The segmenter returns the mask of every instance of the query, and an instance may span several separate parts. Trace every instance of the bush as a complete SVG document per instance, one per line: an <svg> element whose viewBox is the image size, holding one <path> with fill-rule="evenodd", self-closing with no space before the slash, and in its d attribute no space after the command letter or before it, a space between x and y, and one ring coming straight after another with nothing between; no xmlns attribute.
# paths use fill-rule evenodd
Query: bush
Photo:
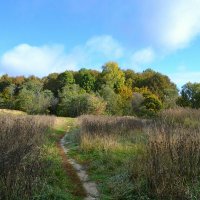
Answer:
<svg viewBox="0 0 200 200"><path fill-rule="evenodd" d="M106 85L107 86L105 86L101 89L99 93L100 93L100 94L106 102L106 113L109 115L122 115L123 113L123 108L122 101L120 95L115 93L113 89Z"/></svg>
<svg viewBox="0 0 200 200"><path fill-rule="evenodd" d="M132 106L133 112L138 116L148 117L152 117L156 116L156 115L162 108L162 103L158 98L157 96L152 94L153 93L148 92L144 92L143 94L137 92L133 94Z"/></svg>
<svg viewBox="0 0 200 200"><path fill-rule="evenodd" d="M99 97L96 96L91 94L78 94L80 95L73 96L68 99L67 98L64 104L64 102L60 104L59 103L58 113L59 115L64 116L76 117L81 115L84 114L92 114L99 115L104 114L106 106L105 102Z"/></svg>

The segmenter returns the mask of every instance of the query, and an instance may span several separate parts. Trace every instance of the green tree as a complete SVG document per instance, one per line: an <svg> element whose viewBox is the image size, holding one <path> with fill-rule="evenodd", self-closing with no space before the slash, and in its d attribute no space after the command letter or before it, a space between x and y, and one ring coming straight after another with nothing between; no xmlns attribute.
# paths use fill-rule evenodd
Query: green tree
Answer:
<svg viewBox="0 0 200 200"><path fill-rule="evenodd" d="M1 108L11 109L15 109L15 98L16 86L13 84L12 84L8 86L4 88L4 89L0 95L1 100L0 105Z"/></svg>
<svg viewBox="0 0 200 200"><path fill-rule="evenodd" d="M109 62L105 64L102 68L103 68L102 75L102 79L105 85L107 85L111 88L113 88L117 91L124 85L125 81L125 76L123 72L119 67L117 63L113 62Z"/></svg>
<svg viewBox="0 0 200 200"><path fill-rule="evenodd" d="M106 110L107 114L112 115L122 115L123 113L123 103L120 95L115 93L114 90L107 85L105 85L99 92L100 94L106 102Z"/></svg>
<svg viewBox="0 0 200 200"><path fill-rule="evenodd" d="M49 90L42 90L42 84L38 82L37 83L35 82L29 81L25 83L20 90L16 100L16 108L20 110L24 111L30 114L44 114L49 112L49 109L54 98L53 97L53 93Z"/></svg>
<svg viewBox="0 0 200 200"><path fill-rule="evenodd" d="M146 87L154 94L164 103L165 107L169 107L170 105L175 104L176 99L178 96L178 91L176 85L170 81L169 77L166 76L160 73L154 71L150 69L147 69L138 77L135 83L135 86L139 88ZM169 98L170 100L172 102L169 102Z"/></svg>
<svg viewBox="0 0 200 200"><path fill-rule="evenodd" d="M181 96L178 98L177 103L179 106L186 107L197 108L195 109L200 108L200 83L191 83L189 82L183 86L181 92Z"/></svg>
<svg viewBox="0 0 200 200"><path fill-rule="evenodd" d="M44 88L45 90L49 90L52 91L55 96L58 96L59 85L57 81L58 75L58 73L52 73L50 74L46 77L43 79L44 84Z"/></svg>
<svg viewBox="0 0 200 200"><path fill-rule="evenodd" d="M40 78L33 75L31 77L30 75L27 79L26 77L24 84L26 84L26 82L35 84L36 85L43 85L43 82L41 78L40 80Z"/></svg>
<svg viewBox="0 0 200 200"><path fill-rule="evenodd" d="M136 73L132 70L129 69L124 71L125 77L125 85L129 87L130 88L131 88L135 87L135 83L138 78L138 74Z"/></svg>
<svg viewBox="0 0 200 200"><path fill-rule="evenodd" d="M75 76L76 83L79 84L80 87L84 89L88 92L94 91L95 87L95 83L96 79L94 74L93 74L91 70L89 70L82 68L84 69L79 70L79 71Z"/></svg>
<svg viewBox="0 0 200 200"><path fill-rule="evenodd" d="M5 74L1 76L0 81L0 92L1 92L7 87L12 84L12 78L10 77L6 74Z"/></svg>
<svg viewBox="0 0 200 200"><path fill-rule="evenodd" d="M58 75L57 80L58 88L61 89L65 86L68 85L74 84L75 82L75 80L72 72L70 71L66 71Z"/></svg>
<svg viewBox="0 0 200 200"><path fill-rule="evenodd" d="M73 85L64 87L62 91L62 92L59 93L59 96L60 100L58 105L57 114L61 116L75 117L79 116L83 114L103 114L105 110L106 105L102 98L98 97L93 94L87 94L86 91L81 88L77 85Z"/></svg>
<svg viewBox="0 0 200 200"><path fill-rule="evenodd" d="M145 108L148 112L147 111L147 115L154 115L159 112L162 108L162 103L158 98L156 95L152 94L149 94L145 95L144 93L144 101L142 103L143 106L145 106Z"/></svg>
<svg viewBox="0 0 200 200"><path fill-rule="evenodd" d="M71 110L74 110L70 108L72 104L72 99L77 97L78 96L82 94L84 94L87 92L84 89L80 88L80 86L76 84L71 84L73 85L65 85L67 86L63 87L61 91L59 91L58 98L59 96L59 100L57 108L57 114L60 116L69 116L73 115L74 116L76 114L70 114L72 113ZM74 106L76 106L75 104Z"/></svg>

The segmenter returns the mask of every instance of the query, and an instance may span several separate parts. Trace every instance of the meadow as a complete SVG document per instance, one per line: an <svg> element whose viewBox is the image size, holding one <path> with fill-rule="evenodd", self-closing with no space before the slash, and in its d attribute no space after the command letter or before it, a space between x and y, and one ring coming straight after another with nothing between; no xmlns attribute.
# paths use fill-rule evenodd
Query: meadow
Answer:
<svg viewBox="0 0 200 200"><path fill-rule="evenodd" d="M142 200L153 199L157 200L166 199L200 199L200 130L200 114L199 110L185 109L172 109L161 112L157 118L149 120L143 120L133 117L113 117L91 116L83 116L79 118L80 129L68 135L67 140L71 140L75 145L71 147L70 155L88 168L89 175L93 180L97 182L101 195L101 199L131 200L136 199Z"/></svg>
<svg viewBox="0 0 200 200"><path fill-rule="evenodd" d="M162 111L157 117L150 119L145 119L129 116L120 117L110 116L102 116L84 115L76 119L50 116L31 116L24 113L18 113L4 110L0 116L0 199L4 200L33 199L38 199L79 200L84 199L85 195L80 182L76 180L73 169L66 165L65 156L59 147L59 140L66 134L65 140L69 151L67 156L76 160L87 170L90 179L96 182L100 193L100 200L157 200L200 199L200 114L199 110L191 109L182 109L171 109Z"/></svg>

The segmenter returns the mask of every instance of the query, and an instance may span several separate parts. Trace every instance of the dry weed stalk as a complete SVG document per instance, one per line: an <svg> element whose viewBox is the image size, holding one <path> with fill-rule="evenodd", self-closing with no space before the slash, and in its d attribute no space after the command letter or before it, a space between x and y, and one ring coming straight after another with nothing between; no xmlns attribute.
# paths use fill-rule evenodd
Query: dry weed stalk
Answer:
<svg viewBox="0 0 200 200"><path fill-rule="evenodd" d="M200 117L200 112L196 110L186 109L179 109L175 110L170 110L164 111L159 119L155 122L151 126L148 130L149 137L149 141L147 147L148 151L147 168L148 168L147 175L151 192L155 194L158 199L190 199L191 197L192 190L196 190L200 175L200 123L199 125ZM192 121L186 121L192 124L185 123L187 118ZM195 121L198 122L198 127L196 122L194 127L193 125Z"/></svg>
<svg viewBox="0 0 200 200"><path fill-rule="evenodd" d="M134 130L142 130L147 122L149 121L145 120L143 120L133 117L127 117L129 116L123 117L117 117L99 116L85 115L79 118L81 122L81 133L84 134L84 133L88 133L91 135L105 135L116 134L120 135L128 134L131 130L131 132Z"/></svg>
<svg viewBox="0 0 200 200"><path fill-rule="evenodd" d="M40 147L43 143L45 138L45 133L49 128L53 126L54 121L54 117L40 116L29 116L25 115L20 116L8 114L0 115L0 199L11 199L22 196L25 199L31 196L33 186L37 185L37 181L39 176L41 176L41 170L44 166L37 160L40 155Z"/></svg>

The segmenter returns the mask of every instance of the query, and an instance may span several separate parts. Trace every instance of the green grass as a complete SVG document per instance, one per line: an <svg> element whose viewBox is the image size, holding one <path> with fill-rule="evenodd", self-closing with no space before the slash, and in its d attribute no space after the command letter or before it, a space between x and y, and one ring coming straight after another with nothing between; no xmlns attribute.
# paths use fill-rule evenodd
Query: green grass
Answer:
<svg viewBox="0 0 200 200"><path fill-rule="evenodd" d="M75 186L73 182L71 180L67 175L65 170L62 166L62 159L59 153L59 151L57 147L57 141L58 143L60 137L68 131L74 123L75 119L69 118L57 118L56 121L54 129L49 131L47 139L45 143L42 148L42 152L40 158L42 162L47 163L48 163L48 167L44 170L43 179L43 186L41 190L36 193L33 199L50 200L48 199L59 200L78 200L82 199L82 198L74 196L73 193Z"/></svg>
<svg viewBox="0 0 200 200"><path fill-rule="evenodd" d="M70 132L66 139L72 142L69 147L71 149L69 152L69 156L75 159L87 168L90 178L98 184L98 188L100 192L101 196L100 200L104 200L131 199L139 199L137 198L133 198L134 190L135 185L130 181L131 177L130 176L132 168L132 163L140 154L144 154L145 150L144 146L146 139L141 132L135 132L134 134L127 137L126 138L122 136L118 137L114 137L111 145L109 145L109 141L107 142L108 148L104 145L102 147L101 142L92 140L91 139L89 148L82 148L77 139L78 137L78 129ZM98 138L98 140L102 140L102 138ZM114 144L114 147L111 146ZM102 142L105 143L105 141Z"/></svg>

